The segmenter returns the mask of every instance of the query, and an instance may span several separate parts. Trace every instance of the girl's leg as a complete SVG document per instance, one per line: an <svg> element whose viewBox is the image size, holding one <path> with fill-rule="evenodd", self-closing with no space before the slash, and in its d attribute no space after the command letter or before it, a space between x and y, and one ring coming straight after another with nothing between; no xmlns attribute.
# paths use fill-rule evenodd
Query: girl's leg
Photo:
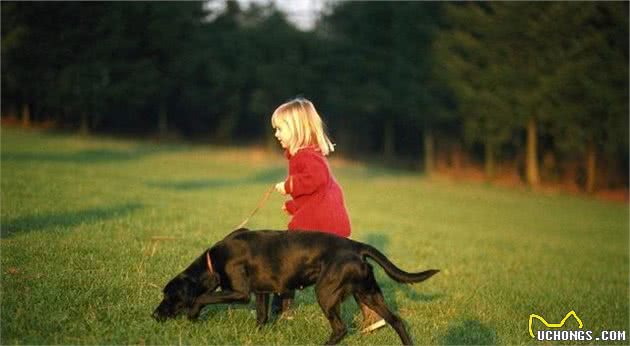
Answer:
<svg viewBox="0 0 630 346"><path fill-rule="evenodd" d="M367 333L373 331L382 327L386 325L386 323L382 317L377 313L366 305L358 301L363 317L363 321L360 328L362 333Z"/></svg>
<svg viewBox="0 0 630 346"><path fill-rule="evenodd" d="M295 295L295 291L291 291L280 294L274 294L272 300L271 313L274 315L279 316L279 318L283 318L291 320L293 316L291 312L291 308Z"/></svg>

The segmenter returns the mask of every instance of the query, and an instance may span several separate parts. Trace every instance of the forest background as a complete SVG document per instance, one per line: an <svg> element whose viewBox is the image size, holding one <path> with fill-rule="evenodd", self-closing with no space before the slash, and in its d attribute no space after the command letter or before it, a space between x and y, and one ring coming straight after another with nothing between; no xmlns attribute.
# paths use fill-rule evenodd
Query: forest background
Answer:
<svg viewBox="0 0 630 346"><path fill-rule="evenodd" d="M270 125L270 114L279 104L298 95L310 98L317 106L340 153L347 158L381 162L396 167L492 181L532 187L558 186L588 192L616 189L628 200L628 2L327 2L324 11L311 30L297 29L273 3L242 6L237 2L2 2L2 126L46 127L89 134L100 134L198 141L230 145L277 146Z"/></svg>

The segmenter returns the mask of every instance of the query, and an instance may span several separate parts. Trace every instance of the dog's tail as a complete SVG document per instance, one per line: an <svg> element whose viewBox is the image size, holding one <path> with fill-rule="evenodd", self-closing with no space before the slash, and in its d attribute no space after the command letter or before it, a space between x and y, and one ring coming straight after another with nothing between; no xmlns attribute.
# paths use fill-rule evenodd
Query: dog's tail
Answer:
<svg viewBox="0 0 630 346"><path fill-rule="evenodd" d="M365 259L366 256L372 259L381 266L389 277L400 283L415 283L424 281L440 271L436 269L432 269L421 272L411 273L403 271L390 261L385 255L375 248L367 244L362 244L363 246L360 252L361 256Z"/></svg>

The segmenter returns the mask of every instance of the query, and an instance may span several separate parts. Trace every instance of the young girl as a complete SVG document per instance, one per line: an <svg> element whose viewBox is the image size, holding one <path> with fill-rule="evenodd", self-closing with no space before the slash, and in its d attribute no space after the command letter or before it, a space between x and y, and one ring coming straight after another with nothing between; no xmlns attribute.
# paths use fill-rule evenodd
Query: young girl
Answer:
<svg viewBox="0 0 630 346"><path fill-rule="evenodd" d="M296 98L278 107L274 112L271 119L272 126L275 130L275 136L285 150L285 154L289 161L288 178L284 181L276 184L276 189L279 193L291 195L292 199L286 202L282 209L292 217L288 225L288 231L319 231L328 232L343 237L350 237L351 229L348 215L344 202L342 189L335 179L325 157L334 150L334 146L325 133L323 123L312 102L302 98ZM361 305L364 320L365 332L385 326L384 320L366 306ZM293 298L294 292L280 297L275 295L272 304L272 312L286 312Z"/></svg>

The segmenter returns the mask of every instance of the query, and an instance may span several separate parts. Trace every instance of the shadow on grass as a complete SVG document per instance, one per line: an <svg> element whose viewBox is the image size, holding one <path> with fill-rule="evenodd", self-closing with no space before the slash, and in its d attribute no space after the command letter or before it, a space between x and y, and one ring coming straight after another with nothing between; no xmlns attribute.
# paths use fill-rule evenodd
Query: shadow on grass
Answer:
<svg viewBox="0 0 630 346"><path fill-rule="evenodd" d="M417 302L430 302L439 299L445 295L438 293L433 293L427 294L418 292L413 288L413 284L402 284L397 282L390 278L378 264L371 260L370 259L375 270L376 278L384 294L386 302L392 311L396 313L400 310L396 299L391 298L392 293L401 292L405 298ZM389 243L389 237L382 231L373 231L375 232L368 233L364 242L373 246L383 253L388 256L387 248ZM406 270L408 268L401 268L402 270ZM418 283L420 286L422 283Z"/></svg>
<svg viewBox="0 0 630 346"><path fill-rule="evenodd" d="M241 311L246 310L250 311L255 309L255 299L253 295L252 296L249 303L245 304L211 304L204 306L200 312L198 320L192 322L205 321L211 320L214 318L219 318L223 315L229 316L233 311ZM255 315L252 314L254 319Z"/></svg>
<svg viewBox="0 0 630 346"><path fill-rule="evenodd" d="M479 321L474 319L467 319L449 327L445 335L442 336L440 340L440 344L445 345L494 345L498 344L498 339L495 330L483 324Z"/></svg>
<svg viewBox="0 0 630 346"><path fill-rule="evenodd" d="M367 234L364 240L359 240L376 248L383 253L387 253L387 248L389 244L389 237L385 233L385 231L375 231Z"/></svg>
<svg viewBox="0 0 630 346"><path fill-rule="evenodd" d="M154 147L140 146L133 149L127 150L99 149L84 150L80 151L63 153L57 152L3 152L1 158L2 162L24 162L28 161L43 162L71 163L78 164L91 164L138 160L151 155L159 153L183 150L178 147Z"/></svg>
<svg viewBox="0 0 630 346"><path fill-rule="evenodd" d="M128 203L123 205L100 208L95 208L76 211L38 215L25 216L6 222L2 220L0 238L5 239L23 232L43 231L52 227L71 227L86 223L93 223L99 221L110 219L126 215L138 209L142 208L142 205L137 203Z"/></svg>
<svg viewBox="0 0 630 346"><path fill-rule="evenodd" d="M222 178L216 179L206 179L179 181L165 181L147 182L146 185L150 187L155 187L169 190L182 191L186 191L234 186L252 184L270 184L278 182L285 178L286 174L286 168L272 168L266 170L260 171L248 176L242 178L226 179Z"/></svg>

